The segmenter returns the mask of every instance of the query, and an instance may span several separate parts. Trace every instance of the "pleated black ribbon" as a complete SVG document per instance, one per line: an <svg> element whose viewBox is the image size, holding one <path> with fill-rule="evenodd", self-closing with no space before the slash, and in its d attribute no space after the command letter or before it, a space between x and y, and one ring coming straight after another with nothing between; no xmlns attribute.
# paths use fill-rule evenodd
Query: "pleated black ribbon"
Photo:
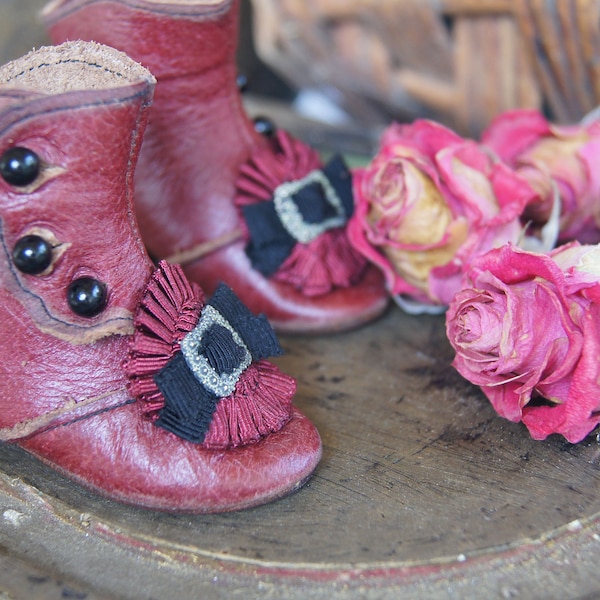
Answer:
<svg viewBox="0 0 600 600"><path fill-rule="evenodd" d="M250 240L246 247L246 252L254 268L264 275L269 276L276 272L289 255L297 243L307 243L327 230L343 226L351 216L354 208L351 173L340 155L335 155L322 170L313 171L300 180L285 183L277 187L272 200L244 206L242 210L250 235Z"/></svg>
<svg viewBox="0 0 600 600"><path fill-rule="evenodd" d="M169 363L154 376L154 380L165 400L165 404L156 422L157 425L193 443L202 443L209 429L212 418L220 398L227 396L234 392L236 384L243 372L251 362L283 353L273 329L264 315L254 316L230 288L222 284L202 312L197 327L183 339L180 352L176 353Z"/></svg>

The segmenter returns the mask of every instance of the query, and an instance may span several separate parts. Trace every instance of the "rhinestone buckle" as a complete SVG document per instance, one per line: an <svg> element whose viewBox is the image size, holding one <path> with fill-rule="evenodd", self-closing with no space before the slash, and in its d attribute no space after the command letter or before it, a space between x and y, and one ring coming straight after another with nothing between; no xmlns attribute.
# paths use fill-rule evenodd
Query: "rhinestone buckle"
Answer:
<svg viewBox="0 0 600 600"><path fill-rule="evenodd" d="M344 225L346 221L346 214L341 200L330 182L321 170L314 170L301 179L281 184L275 190L273 198L275 209L283 226L292 237L301 243L308 243L326 231ZM336 215L319 223L309 223L305 221L292 196L311 183L319 183L324 191L325 200L334 208Z"/></svg>
<svg viewBox="0 0 600 600"><path fill-rule="evenodd" d="M181 343L181 351L190 369L201 384L216 396L222 398L230 395L234 390L240 376L243 372L252 362L251 354L239 335L228 321L214 307L207 305L202 312L198 323L194 330L187 334ZM199 353L197 349L205 332L215 324L221 325L230 331L236 344L243 348L245 356L237 367L230 373L220 374L212 368L205 356Z"/></svg>

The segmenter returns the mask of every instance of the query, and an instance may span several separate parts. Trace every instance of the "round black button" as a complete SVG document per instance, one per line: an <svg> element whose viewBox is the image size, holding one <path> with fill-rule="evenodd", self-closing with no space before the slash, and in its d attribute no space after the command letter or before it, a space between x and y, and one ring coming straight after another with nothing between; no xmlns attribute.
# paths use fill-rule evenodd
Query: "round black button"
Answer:
<svg viewBox="0 0 600 600"><path fill-rule="evenodd" d="M269 119L267 117L259 116L254 119L254 128L258 133L267 137L271 137L275 134L276 130L275 124Z"/></svg>
<svg viewBox="0 0 600 600"><path fill-rule="evenodd" d="M67 293L68 304L73 312L80 316L87 317L93 317L103 311L107 302L107 289L105 284L91 277L80 277L72 282L69 286Z"/></svg>
<svg viewBox="0 0 600 600"><path fill-rule="evenodd" d="M15 265L21 272L28 274L39 274L45 271L50 265L52 261L52 248L51 244L41 237L36 235L27 235L18 240L13 249L12 258Z"/></svg>
<svg viewBox="0 0 600 600"><path fill-rule="evenodd" d="M32 183L39 176L41 165L40 160L36 153L24 147L13 147L6 151L0 158L0 175L8 184L19 187L23 187Z"/></svg>

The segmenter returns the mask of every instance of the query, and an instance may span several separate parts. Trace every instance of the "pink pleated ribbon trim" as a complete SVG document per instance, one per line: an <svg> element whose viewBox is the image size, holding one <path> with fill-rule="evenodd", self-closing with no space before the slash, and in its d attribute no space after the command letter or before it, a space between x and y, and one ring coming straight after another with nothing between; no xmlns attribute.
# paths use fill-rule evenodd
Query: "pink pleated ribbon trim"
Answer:
<svg viewBox="0 0 600 600"><path fill-rule="evenodd" d="M205 303L204 295L200 287L188 281L180 266L162 261L153 275L144 292L134 320L135 332L131 339L129 354L123 365L129 380L128 388L131 395L139 401L142 412L149 419L156 420L165 402L154 380L154 375L164 367L180 349L180 343L187 334L195 328ZM293 378L283 373L269 361L261 360L250 364L241 375L233 393L219 400L208 431L201 446L210 449L225 449L253 443L268 435L281 429L290 418L292 401L296 390L296 383Z"/></svg>
<svg viewBox="0 0 600 600"><path fill-rule="evenodd" d="M271 278L293 286L307 296L316 296L326 294L337 288L350 287L359 280L367 264L366 259L352 248L348 240L345 228L337 228L325 232L307 244L297 243L292 252ZM240 207L258 202L272 200L275 189L283 183L301 179L311 172L322 167L321 159L316 151L283 130L278 130L271 147L256 149L246 164L241 167L237 185L236 205Z"/></svg>

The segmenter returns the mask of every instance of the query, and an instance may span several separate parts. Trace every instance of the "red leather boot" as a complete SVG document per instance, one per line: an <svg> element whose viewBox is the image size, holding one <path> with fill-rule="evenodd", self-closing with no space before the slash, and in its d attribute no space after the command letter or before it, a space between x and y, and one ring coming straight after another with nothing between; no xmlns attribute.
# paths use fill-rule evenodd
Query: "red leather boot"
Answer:
<svg viewBox="0 0 600 600"><path fill-rule="evenodd" d="M266 319L255 317L224 287L207 304L198 285L188 283L180 268L162 262L156 270L142 244L133 212L132 179L154 85L152 74L120 52L94 43L75 42L41 49L0 69L0 440L18 444L65 475L107 497L140 506L170 511L215 512L244 508L276 499L298 488L314 470L321 453L319 436L312 424L291 405L295 383L264 358L280 351Z"/></svg>
<svg viewBox="0 0 600 600"><path fill-rule="evenodd" d="M148 68L156 76L158 83L136 177L136 205L143 239L153 257L182 263L188 276L210 292L224 279L253 311L265 313L278 331L315 333L353 328L380 316L388 303L381 276L351 249L343 227L353 208L351 177L343 165L337 162L324 171L317 153L281 131L271 138L260 135L244 111L236 82L235 54L238 31L238 0L67 0L53 0L43 13L51 38L57 43L70 39L94 40L118 48Z"/></svg>

